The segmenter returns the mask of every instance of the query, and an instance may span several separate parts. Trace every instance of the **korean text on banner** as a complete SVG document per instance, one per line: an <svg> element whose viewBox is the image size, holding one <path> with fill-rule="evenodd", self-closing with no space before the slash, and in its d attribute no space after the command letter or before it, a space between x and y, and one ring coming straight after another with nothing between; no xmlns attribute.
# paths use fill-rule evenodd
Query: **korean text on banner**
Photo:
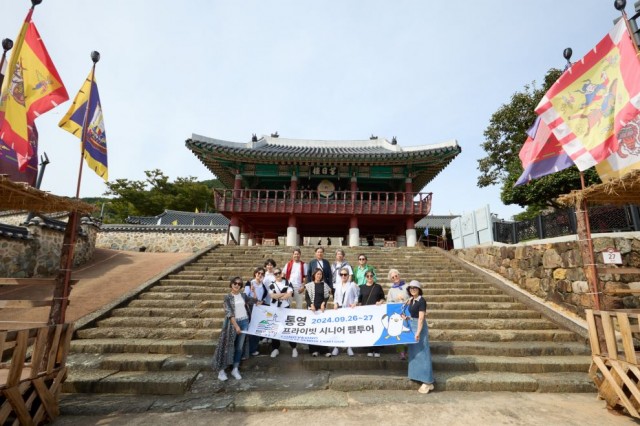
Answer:
<svg viewBox="0 0 640 426"><path fill-rule="evenodd" d="M279 308L272 306L255 306L252 312L251 322L247 333L268 338L300 343L336 347L361 347L382 346L415 343L415 332L410 329L409 322L401 318L403 304L384 304L332 310L328 310L323 313L318 311L314 312L309 310Z"/></svg>

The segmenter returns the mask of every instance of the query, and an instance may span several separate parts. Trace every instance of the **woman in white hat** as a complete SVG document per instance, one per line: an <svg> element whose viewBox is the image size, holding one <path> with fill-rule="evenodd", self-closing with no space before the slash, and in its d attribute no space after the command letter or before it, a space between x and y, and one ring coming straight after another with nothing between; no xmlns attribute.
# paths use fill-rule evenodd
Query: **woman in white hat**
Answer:
<svg viewBox="0 0 640 426"><path fill-rule="evenodd" d="M407 286L407 291L410 296L409 300L405 304L409 315L403 314L403 319L411 319L411 329L415 334L415 338L416 344L409 344L408 355L409 364L408 371L408 377L412 380L423 383L417 392L426 394L434 389L434 382L428 332L428 328L425 316L426 312L426 301L423 296L420 282L413 280Z"/></svg>

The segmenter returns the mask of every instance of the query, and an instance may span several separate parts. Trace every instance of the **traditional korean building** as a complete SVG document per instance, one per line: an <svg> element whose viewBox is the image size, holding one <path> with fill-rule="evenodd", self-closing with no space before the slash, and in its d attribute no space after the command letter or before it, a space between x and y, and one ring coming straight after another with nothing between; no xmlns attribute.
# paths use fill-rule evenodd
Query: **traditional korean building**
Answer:
<svg viewBox="0 0 640 426"><path fill-rule="evenodd" d="M416 242L415 222L429 214L433 195L421 190L460 153L461 149L455 140L438 144L409 147L401 147L396 141L373 137L367 140L324 141L280 138L276 135L256 137L245 143L220 140L194 134L185 144L221 182L227 188L213 191L216 210L230 219L230 237L240 244L274 244L279 236L286 236L286 246L299 245L304 236L325 236L342 238L350 246L359 246L362 239L382 236L391 244L414 246Z"/></svg>

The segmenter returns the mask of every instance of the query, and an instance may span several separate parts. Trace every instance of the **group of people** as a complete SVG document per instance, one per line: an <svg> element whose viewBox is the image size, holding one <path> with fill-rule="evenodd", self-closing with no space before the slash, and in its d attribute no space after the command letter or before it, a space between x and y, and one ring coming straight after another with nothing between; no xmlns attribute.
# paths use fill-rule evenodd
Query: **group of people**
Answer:
<svg viewBox="0 0 640 426"><path fill-rule="evenodd" d="M251 312L254 306L259 304L272 305L282 308L292 308L303 309L303 298L307 309L316 312L323 312L328 308L329 299L333 296L333 309L340 309L387 303L404 303L402 319L410 323L410 329L415 335L415 344L397 346L400 358L409 361L408 378L421 383L419 393L429 393L434 387L434 383L426 317L426 304L420 282L414 280L408 283L401 279L398 269L390 269L387 274L391 284L387 295L378 281L375 268L369 264L366 254L358 254L358 266L352 267L345 258L345 252L341 249L336 250L335 260L332 264L324 258L325 251L323 247L316 247L314 259L306 263L301 260L301 251L297 248L293 250L292 257L283 268L278 268L274 259L267 259L262 267L255 268L252 279L244 283L240 276L230 279L230 291L224 298L225 318L214 357L213 366L221 381L227 381L226 367L232 366L230 375L241 381L239 366L242 360L259 354L260 336L247 335ZM309 344L309 352L314 358L323 355L327 357L338 356L341 349ZM278 339L271 339L271 358L279 356L281 343ZM367 357L380 357L380 346L367 347ZM297 343L289 342L293 358L299 357ZM354 356L353 348L346 347L347 356Z"/></svg>

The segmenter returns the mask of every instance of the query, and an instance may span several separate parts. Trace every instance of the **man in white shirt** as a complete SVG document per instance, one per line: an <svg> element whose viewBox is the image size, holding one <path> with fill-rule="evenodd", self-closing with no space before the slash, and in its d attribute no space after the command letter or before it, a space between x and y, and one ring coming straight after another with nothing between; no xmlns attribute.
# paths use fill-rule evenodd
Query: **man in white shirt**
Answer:
<svg viewBox="0 0 640 426"><path fill-rule="evenodd" d="M303 309L303 304L306 280L308 272L308 266L305 262L301 261L301 250L298 248L294 248L292 255L292 259L286 264L282 270L282 272L287 281L291 283L294 289L293 298L295 302L295 309Z"/></svg>

